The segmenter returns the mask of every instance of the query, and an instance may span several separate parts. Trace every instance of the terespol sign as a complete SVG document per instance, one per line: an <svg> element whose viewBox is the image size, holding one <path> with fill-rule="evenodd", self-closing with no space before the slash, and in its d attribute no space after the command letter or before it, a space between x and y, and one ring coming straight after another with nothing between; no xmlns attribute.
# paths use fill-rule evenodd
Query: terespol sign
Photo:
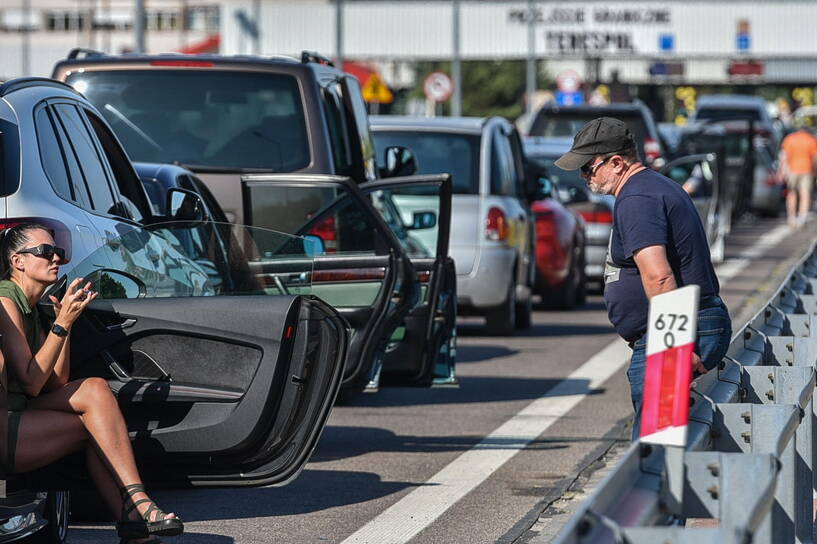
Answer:
<svg viewBox="0 0 817 544"><path fill-rule="evenodd" d="M574 54L632 54L638 52L637 42L641 29L653 30L657 28L665 28L672 24L672 13L668 7L625 7L581 6L569 7L536 8L532 10L515 8L508 10L508 20L513 23L527 24L532 17L535 24L545 26L544 35L547 52L569 55Z"/></svg>

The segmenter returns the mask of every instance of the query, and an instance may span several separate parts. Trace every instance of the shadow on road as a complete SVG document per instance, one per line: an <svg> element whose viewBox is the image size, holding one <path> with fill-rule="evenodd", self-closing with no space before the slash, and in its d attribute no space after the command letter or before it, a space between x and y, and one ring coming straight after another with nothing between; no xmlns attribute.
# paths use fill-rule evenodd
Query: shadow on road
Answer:
<svg viewBox="0 0 817 544"><path fill-rule="evenodd" d="M479 362L491 359L510 357L516 355L519 351L502 346L484 345L457 345L457 353L456 364Z"/></svg>
<svg viewBox="0 0 817 544"><path fill-rule="evenodd" d="M72 544L77 543L89 544L118 542L113 529L88 528L81 526L71 525L66 543ZM219 535L191 532L186 532L185 534L177 537L162 537L162 541L166 544L181 544L185 543L206 544L234 544L235 540L231 537Z"/></svg>
<svg viewBox="0 0 817 544"><path fill-rule="evenodd" d="M459 388L383 388L376 394L347 394L338 402L338 406L351 407L393 407L440 404L481 403L526 400L531 400L541 397L558 384L563 383L558 395L595 394L600 391L589 390L589 380L583 379L511 377L503 376L467 376L460 378Z"/></svg>
<svg viewBox="0 0 817 544"><path fill-rule="evenodd" d="M574 336L593 335L614 334L614 330L611 325L590 325L585 323L577 322L578 323L546 324L534 324L528 329L516 331L514 336L506 338L523 337L562 336ZM484 325L472 322L464 323L457 323L457 331L458 335L465 337L489 336ZM565 321L571 321L574 317L566 318Z"/></svg>
<svg viewBox="0 0 817 544"><path fill-rule="evenodd" d="M468 451L479 444L480 449L501 449L524 447L528 450L546 451L569 448L569 442L586 441L597 441L599 437L591 438L552 438L535 440L526 444L517 438L509 437L455 436L421 436L399 435L388 429L370 427L328 426L322 436L318 446L310 459L310 463L317 463L349 458L374 452L429 453Z"/></svg>
<svg viewBox="0 0 817 544"><path fill-rule="evenodd" d="M163 490L155 492L161 502L174 508L182 515L185 522L242 519L262 517L295 515L321 511L336 507L360 503L386 496L409 487L414 487L422 484L409 482L383 482L377 474L365 472L315 470L304 470L296 480L284 487L272 488L198 489L190 490ZM185 542L221 544L233 543L231 538L210 536L213 538L225 538L225 540L200 540L196 538L185 538ZM270 542L277 541L271 537Z"/></svg>

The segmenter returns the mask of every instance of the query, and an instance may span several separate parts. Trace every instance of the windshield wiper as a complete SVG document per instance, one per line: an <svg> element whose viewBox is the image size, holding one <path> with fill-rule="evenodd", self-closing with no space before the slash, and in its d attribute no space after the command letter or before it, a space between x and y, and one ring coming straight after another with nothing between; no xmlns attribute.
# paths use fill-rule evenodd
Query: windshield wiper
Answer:
<svg viewBox="0 0 817 544"><path fill-rule="evenodd" d="M130 128L146 141L158 150L162 150L161 146L151 138L135 124L111 104L106 103L103 108L112 113L116 116Z"/></svg>

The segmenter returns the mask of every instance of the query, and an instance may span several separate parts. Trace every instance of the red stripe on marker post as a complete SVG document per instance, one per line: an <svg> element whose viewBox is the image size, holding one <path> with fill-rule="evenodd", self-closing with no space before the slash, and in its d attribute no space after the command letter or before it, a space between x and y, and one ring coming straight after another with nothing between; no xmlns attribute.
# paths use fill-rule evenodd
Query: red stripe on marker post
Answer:
<svg viewBox="0 0 817 544"><path fill-rule="evenodd" d="M692 375L692 363L696 334L699 288L695 284L653 297L650 304L647 338L647 354L643 395L640 434L642 441L669 445L684 446L686 442L689 408L689 391Z"/></svg>

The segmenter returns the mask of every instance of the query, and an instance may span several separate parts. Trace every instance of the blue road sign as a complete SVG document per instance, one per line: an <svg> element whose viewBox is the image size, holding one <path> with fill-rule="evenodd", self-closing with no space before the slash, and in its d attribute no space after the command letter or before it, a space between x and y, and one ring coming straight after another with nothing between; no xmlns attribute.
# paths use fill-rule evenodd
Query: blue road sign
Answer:
<svg viewBox="0 0 817 544"><path fill-rule="evenodd" d="M564 92L558 91L555 96L557 104L561 106L566 106L582 104L584 101L582 92L578 91L576 92Z"/></svg>
<svg viewBox="0 0 817 544"><path fill-rule="evenodd" d="M659 34L659 50L666 52L670 52L674 50L674 35L669 33Z"/></svg>
<svg viewBox="0 0 817 544"><path fill-rule="evenodd" d="M751 46L751 39L750 34L746 33L738 33L736 36L736 46L738 51L748 51Z"/></svg>

